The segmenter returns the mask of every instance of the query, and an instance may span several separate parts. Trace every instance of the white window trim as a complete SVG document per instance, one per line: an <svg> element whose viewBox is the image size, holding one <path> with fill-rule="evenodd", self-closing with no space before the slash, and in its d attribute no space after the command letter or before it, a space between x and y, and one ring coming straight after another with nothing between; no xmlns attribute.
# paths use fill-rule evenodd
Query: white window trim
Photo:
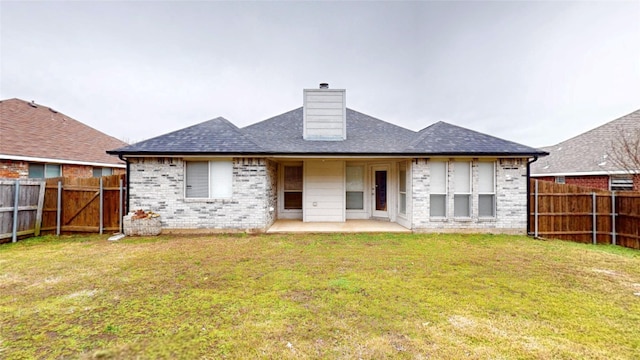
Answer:
<svg viewBox="0 0 640 360"><path fill-rule="evenodd" d="M344 186L345 190L345 211L348 213L366 213L368 205L366 193L367 194L366 188L367 190L367 168L365 163L357 162L345 162L344 177L345 175L345 182ZM362 167L362 188L363 204L362 202L363 207L360 209L346 209L346 199L347 189L346 182L347 178L347 174L346 167Z"/></svg>
<svg viewBox="0 0 640 360"><path fill-rule="evenodd" d="M452 197L453 205L452 214L455 220L467 220L472 219L473 215L472 208L473 210L473 203L472 199L473 189L473 162L466 160L454 160L453 163L454 163L453 178L455 183L456 171L456 167L460 164L466 163L468 167L468 184L469 192L457 192L454 184L452 191ZM467 196L468 200L468 216L455 216L455 199L456 195L460 195Z"/></svg>
<svg viewBox="0 0 640 360"><path fill-rule="evenodd" d="M497 216L497 173L497 165L495 161L490 162L486 161L482 161L477 164L484 163L488 163L492 164L493 172L492 170L493 181L493 185L492 192L486 192L480 191L480 186L478 186L478 202L477 200L478 208L478 218L483 220L490 219L495 219ZM480 216L480 201L479 199L481 195L493 195L493 201L492 205L493 209L493 215L489 216ZM480 173L478 170L478 182L480 182Z"/></svg>
<svg viewBox="0 0 640 360"><path fill-rule="evenodd" d="M184 198L187 202L191 202L219 200L229 200L233 198L234 180L233 168L234 164L233 159L226 159L206 160L184 160L184 188L183 194ZM208 165L207 177L208 191L208 197L187 197L187 185L188 181L187 176L187 162L203 162L206 161ZM225 162L231 164L231 172L230 195L222 197L223 196L213 197L212 194L212 190L214 185L213 180L211 176L212 166L211 167L212 162Z"/></svg>
<svg viewBox="0 0 640 360"><path fill-rule="evenodd" d="M440 163L444 164L444 193L438 192L433 192L430 187L429 197L429 216L431 220L441 221L448 219L449 201L449 161L440 161L428 160L428 165L430 168L432 163ZM444 216L435 216L431 215L431 195L439 195L444 196ZM430 171L430 180L431 178L431 168Z"/></svg>
<svg viewBox="0 0 640 360"><path fill-rule="evenodd" d="M398 215L406 219L408 215L408 187L409 189L408 182L408 167L409 169L408 163L406 161L398 163L398 199L397 203L398 209ZM401 173L404 167L405 175L405 182L404 186L405 188L404 193L401 189L400 173ZM403 193L405 200L405 208L403 213L400 206L401 204L401 200Z"/></svg>

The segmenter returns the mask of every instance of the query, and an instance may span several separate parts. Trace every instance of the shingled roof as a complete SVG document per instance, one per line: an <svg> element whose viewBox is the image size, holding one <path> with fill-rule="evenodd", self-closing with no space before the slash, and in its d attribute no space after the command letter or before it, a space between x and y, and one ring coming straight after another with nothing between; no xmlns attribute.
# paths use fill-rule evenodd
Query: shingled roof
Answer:
<svg viewBox="0 0 640 360"><path fill-rule="evenodd" d="M631 113L555 145L543 148L543 150L548 151L550 155L534 163L531 168L531 173L538 176L549 175L607 174L625 171L617 167L610 159L611 150L615 140L619 136L621 131L640 131L640 110Z"/></svg>
<svg viewBox="0 0 640 360"><path fill-rule="evenodd" d="M398 155L473 155L520 156L529 157L545 155L543 151L442 122L437 123L418 132L413 131L347 108L346 115L347 139L340 141L312 141L303 139L303 108L301 107L274 117L240 129L222 117L122 148L108 151L109 154L134 155L188 155L192 154L207 155L259 155L377 155L381 156Z"/></svg>
<svg viewBox="0 0 640 360"><path fill-rule="evenodd" d="M117 158L106 154L106 150L124 146L126 143L103 133L47 106L14 98L0 101L0 158L14 159L19 158L45 159L72 162L111 165L123 165L124 163Z"/></svg>

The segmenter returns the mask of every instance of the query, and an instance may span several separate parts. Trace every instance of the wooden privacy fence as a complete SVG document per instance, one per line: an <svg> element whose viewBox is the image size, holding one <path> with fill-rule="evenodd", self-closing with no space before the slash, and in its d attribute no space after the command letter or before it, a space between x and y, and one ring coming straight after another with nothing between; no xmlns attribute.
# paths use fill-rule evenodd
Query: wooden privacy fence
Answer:
<svg viewBox="0 0 640 360"><path fill-rule="evenodd" d="M530 209L529 213L531 227L530 231L537 237L561 239L584 243L603 244L612 244L640 250L640 192L616 192L578 187L573 185L559 184L531 179L530 188Z"/></svg>
<svg viewBox="0 0 640 360"><path fill-rule="evenodd" d="M45 181L23 180L0 180L0 242L7 242L10 238L13 243L20 237L33 235L38 236L41 229L42 213L45 190Z"/></svg>
<svg viewBox="0 0 640 360"><path fill-rule="evenodd" d="M121 232L122 216L126 213L125 204L126 195L125 180L125 175L113 175L99 178L56 178L46 179L46 189L44 197L44 204L41 231L57 234L71 232L96 232L101 234L105 231Z"/></svg>

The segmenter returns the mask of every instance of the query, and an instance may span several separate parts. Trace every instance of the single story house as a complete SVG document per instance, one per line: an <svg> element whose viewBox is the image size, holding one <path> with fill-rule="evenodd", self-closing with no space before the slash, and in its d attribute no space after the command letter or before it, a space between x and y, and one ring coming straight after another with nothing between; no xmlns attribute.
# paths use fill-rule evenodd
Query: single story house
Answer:
<svg viewBox="0 0 640 360"><path fill-rule="evenodd" d="M124 162L105 153L106 150L127 145L126 143L103 133L47 106L14 98L0 101L0 178L47 178L64 176L71 177L91 177L123 173L126 167Z"/></svg>
<svg viewBox="0 0 640 360"><path fill-rule="evenodd" d="M549 156L533 164L531 168L531 177L541 180L606 190L625 191L640 191L640 169L633 169L623 168L619 161L615 161L614 146L618 146L618 142L621 137L635 137L640 136L640 110L636 111L557 144L541 149L549 152Z"/></svg>
<svg viewBox="0 0 640 360"><path fill-rule="evenodd" d="M353 219L372 219L394 222L414 231L472 231L526 233L527 224L527 200L528 168L530 160L545 155L543 151L442 122L436 123L416 132L347 108L345 90L329 88L324 82L319 89L304 89L302 107L243 128L238 127L221 117L154 138L107 152L127 162L130 208L154 211L161 215L163 230L197 229L250 231L265 232L279 219L295 219L305 222L343 222Z"/></svg>

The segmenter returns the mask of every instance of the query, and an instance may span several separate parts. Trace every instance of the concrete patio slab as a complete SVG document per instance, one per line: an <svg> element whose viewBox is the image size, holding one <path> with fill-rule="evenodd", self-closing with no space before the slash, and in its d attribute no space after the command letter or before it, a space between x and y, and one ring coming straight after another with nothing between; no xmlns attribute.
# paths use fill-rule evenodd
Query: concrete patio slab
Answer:
<svg viewBox="0 0 640 360"><path fill-rule="evenodd" d="M277 220L266 233L347 233L370 232L383 232L406 233L411 233L411 230L404 227L396 223L384 221L370 220L348 220L345 222L303 222L300 220Z"/></svg>

